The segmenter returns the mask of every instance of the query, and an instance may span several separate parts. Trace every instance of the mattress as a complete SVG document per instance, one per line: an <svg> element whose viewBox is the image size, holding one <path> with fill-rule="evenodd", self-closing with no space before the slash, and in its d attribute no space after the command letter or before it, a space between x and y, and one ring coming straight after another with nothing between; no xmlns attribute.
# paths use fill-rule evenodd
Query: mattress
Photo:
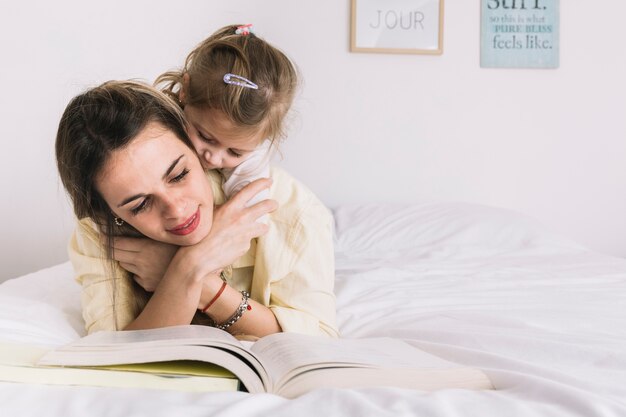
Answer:
<svg viewBox="0 0 626 417"><path fill-rule="evenodd" d="M342 337L394 337L449 360L484 370L497 389L489 392L452 389L427 392L382 387L370 389L319 389L292 400L269 394L249 394L241 392L201 393L76 386L49 386L41 384L0 383L0 414L8 416L175 416L309 416L330 415L385 416L626 416L626 259L596 253L552 231L531 218L511 211L467 203L426 202L407 205L371 204L344 206L334 208L337 312ZM71 266L68 262L0 283L0 341L55 347L85 335L80 311L79 286L73 280Z"/></svg>

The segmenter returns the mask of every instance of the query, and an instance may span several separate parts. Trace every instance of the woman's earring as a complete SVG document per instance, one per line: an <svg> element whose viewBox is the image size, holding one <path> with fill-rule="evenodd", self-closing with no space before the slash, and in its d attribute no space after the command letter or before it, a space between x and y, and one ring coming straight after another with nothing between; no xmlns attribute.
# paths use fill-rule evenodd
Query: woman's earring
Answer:
<svg viewBox="0 0 626 417"><path fill-rule="evenodd" d="M124 224L124 220L122 220L122 219L118 217L114 217L114 221L117 226L119 227L123 225Z"/></svg>

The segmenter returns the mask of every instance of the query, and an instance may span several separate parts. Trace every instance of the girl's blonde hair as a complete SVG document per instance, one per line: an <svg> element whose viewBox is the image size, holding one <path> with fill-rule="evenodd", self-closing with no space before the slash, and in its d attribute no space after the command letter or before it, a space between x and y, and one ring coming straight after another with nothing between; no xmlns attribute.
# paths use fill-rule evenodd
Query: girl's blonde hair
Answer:
<svg viewBox="0 0 626 417"><path fill-rule="evenodd" d="M187 57L182 70L165 72L156 79L155 86L181 103L181 91L184 99L180 106L191 105L204 109L216 109L224 113L242 134L253 134L262 133L263 138L269 139L273 144L285 136L283 121L292 103L298 84L298 74L294 65L285 54L254 34L236 34L239 25L231 25L220 29L197 46ZM257 85L258 90L225 83L223 76L228 73L246 78Z"/></svg>

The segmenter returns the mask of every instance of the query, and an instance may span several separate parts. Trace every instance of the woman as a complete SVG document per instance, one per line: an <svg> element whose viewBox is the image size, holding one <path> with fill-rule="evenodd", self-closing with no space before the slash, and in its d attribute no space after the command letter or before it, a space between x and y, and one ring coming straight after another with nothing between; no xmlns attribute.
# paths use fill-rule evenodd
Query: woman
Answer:
<svg viewBox="0 0 626 417"><path fill-rule="evenodd" d="M277 248L274 254L257 257L254 246L249 252L250 239L267 231L268 226L254 221L275 208L275 203L267 200L247 209L246 202L270 184L268 180L256 181L213 214L214 195L218 203L222 198L218 180L214 177L206 177L189 141L182 112L173 101L155 90L142 84L129 82L108 82L81 95L70 102L60 123L56 144L57 162L61 179L71 198L80 224L70 244L70 256L82 286L83 313L89 332L102 329L140 329L182 324L208 322L235 334L261 336L283 330L336 335L332 280L309 278L303 280L297 268L310 268L316 261L314 251L293 255L288 248ZM113 259L123 257L123 248L113 251L115 235L145 237L172 248L173 257L164 256L165 271L162 277L141 284L153 292L148 300L137 295L143 293ZM278 266L273 269L255 264L255 258L273 259ZM314 204L307 214L328 223ZM329 229L329 224L316 224L309 221L306 230ZM273 277L271 272L281 270L280 278ZM328 238L317 239L323 248ZM301 243L295 252L303 252ZM112 262L101 262L105 257Z"/></svg>

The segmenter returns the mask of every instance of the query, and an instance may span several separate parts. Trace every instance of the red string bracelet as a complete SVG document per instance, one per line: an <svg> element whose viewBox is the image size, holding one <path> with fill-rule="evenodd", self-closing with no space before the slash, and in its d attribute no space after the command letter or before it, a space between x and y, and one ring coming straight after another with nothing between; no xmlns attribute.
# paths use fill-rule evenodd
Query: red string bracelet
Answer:
<svg viewBox="0 0 626 417"><path fill-rule="evenodd" d="M206 312L211 306L220 296L223 292L227 285L226 281L224 281L220 289L216 294L210 301L201 311L202 313L206 313Z"/></svg>

